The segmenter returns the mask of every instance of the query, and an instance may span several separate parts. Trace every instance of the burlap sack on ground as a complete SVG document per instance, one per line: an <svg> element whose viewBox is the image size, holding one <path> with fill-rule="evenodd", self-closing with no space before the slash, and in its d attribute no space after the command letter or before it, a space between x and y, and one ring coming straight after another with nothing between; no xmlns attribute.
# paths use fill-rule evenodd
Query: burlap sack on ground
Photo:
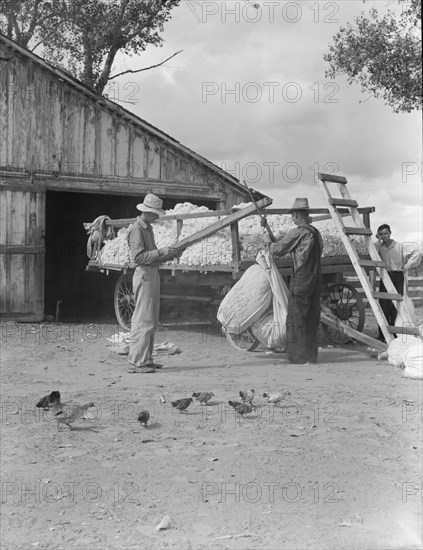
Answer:
<svg viewBox="0 0 423 550"><path fill-rule="evenodd" d="M235 334L239 334L255 323L266 311L270 305L272 297L270 282L265 270L260 265L256 264L246 270L244 274L239 281L235 284L224 298L221 303L217 314L217 318L224 328L230 332Z"/></svg>

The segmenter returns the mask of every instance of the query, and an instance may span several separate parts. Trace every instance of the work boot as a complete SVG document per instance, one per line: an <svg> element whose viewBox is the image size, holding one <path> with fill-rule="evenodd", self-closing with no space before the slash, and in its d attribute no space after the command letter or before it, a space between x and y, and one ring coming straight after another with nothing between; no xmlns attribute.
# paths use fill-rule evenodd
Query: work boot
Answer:
<svg viewBox="0 0 423 550"><path fill-rule="evenodd" d="M144 374L149 373L155 373L156 371L156 369L154 367L150 366L140 366L130 365L128 372L131 373L140 373Z"/></svg>
<svg viewBox="0 0 423 550"><path fill-rule="evenodd" d="M146 366L149 367L151 367L157 369L161 369L163 368L163 364L156 363L152 362L147 362Z"/></svg>

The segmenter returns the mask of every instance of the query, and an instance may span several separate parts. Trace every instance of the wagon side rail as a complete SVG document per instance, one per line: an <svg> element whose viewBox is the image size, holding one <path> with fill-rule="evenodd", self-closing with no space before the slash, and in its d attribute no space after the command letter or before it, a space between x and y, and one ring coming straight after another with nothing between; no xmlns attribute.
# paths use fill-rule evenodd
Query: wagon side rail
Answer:
<svg viewBox="0 0 423 550"><path fill-rule="evenodd" d="M162 223L168 221L175 220L182 230L183 221L189 219L205 218L210 217L217 217L219 218L228 216L241 209L233 208L226 210L219 210L207 212L194 213L176 214L160 216L156 223ZM330 220L331 216L328 209L324 208L311 208L308 212L312 217L312 221L319 221ZM136 217L132 218L122 218L109 220L105 220L105 225L112 225L117 229L123 228L127 227L136 221ZM370 227L370 214L375 212L375 207L364 207L356 209L363 217L363 221L366 227ZM285 215L289 214L289 209L271 208L264 208L265 215ZM345 215L350 215L347 208L339 208L339 212ZM91 224L88 221L83 223L85 229L88 229ZM249 215L259 216L256 210Z"/></svg>

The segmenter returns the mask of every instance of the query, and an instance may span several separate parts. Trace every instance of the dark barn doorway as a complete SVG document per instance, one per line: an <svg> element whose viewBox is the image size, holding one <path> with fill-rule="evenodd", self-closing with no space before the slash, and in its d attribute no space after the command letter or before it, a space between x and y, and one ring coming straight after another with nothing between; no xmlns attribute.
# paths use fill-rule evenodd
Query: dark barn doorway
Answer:
<svg viewBox="0 0 423 550"><path fill-rule="evenodd" d="M46 232L45 243L46 247L45 266L45 314L55 316L58 300L60 311L60 322L76 322L102 320L115 321L113 301L115 285L119 274L110 272L109 275L85 271L89 259L86 254L87 235L82 223L92 221L100 215L108 215L111 219L137 217L136 204L143 201L143 196L130 196L48 191L46 195ZM187 199L164 199L163 209L169 209ZM204 201L188 200L194 204L206 206L211 209L216 209L216 203Z"/></svg>

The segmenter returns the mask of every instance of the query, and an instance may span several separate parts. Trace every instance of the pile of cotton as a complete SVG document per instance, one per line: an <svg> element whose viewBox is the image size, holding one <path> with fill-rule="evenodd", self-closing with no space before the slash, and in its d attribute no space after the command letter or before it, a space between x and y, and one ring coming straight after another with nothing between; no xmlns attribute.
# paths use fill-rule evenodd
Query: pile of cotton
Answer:
<svg viewBox="0 0 423 550"><path fill-rule="evenodd" d="M103 264L116 265L122 265L129 262L129 249L127 241L128 228L123 228L119 230L115 239L105 241L98 257L98 261Z"/></svg>
<svg viewBox="0 0 423 550"><path fill-rule="evenodd" d="M197 267L228 265L232 264L232 245L230 228L228 227L188 247L181 255L179 263L186 266ZM263 248L266 230L261 226L259 215L251 215L238 222L242 261L254 261L259 250ZM127 233L129 228L120 229L116 238L110 241L106 241L99 255L99 262L103 264L113 264L122 265L130 261L127 240ZM323 257L347 255L345 248L335 228L332 220L324 220L313 224L321 233L324 245L323 252ZM155 241L158 248L174 245L177 241L176 221L163 218L154 224ZM212 217L192 218L183 220L182 232L179 236L179 241L218 221L217 215ZM291 229L295 227L290 215L267 215L268 224L276 238L281 238ZM174 209L167 210L165 215L211 212L207 207L201 207L185 202L176 205ZM352 239L358 252L362 254L367 253L363 237L356 236ZM252 203L241 203L233 208L240 209L246 207Z"/></svg>

